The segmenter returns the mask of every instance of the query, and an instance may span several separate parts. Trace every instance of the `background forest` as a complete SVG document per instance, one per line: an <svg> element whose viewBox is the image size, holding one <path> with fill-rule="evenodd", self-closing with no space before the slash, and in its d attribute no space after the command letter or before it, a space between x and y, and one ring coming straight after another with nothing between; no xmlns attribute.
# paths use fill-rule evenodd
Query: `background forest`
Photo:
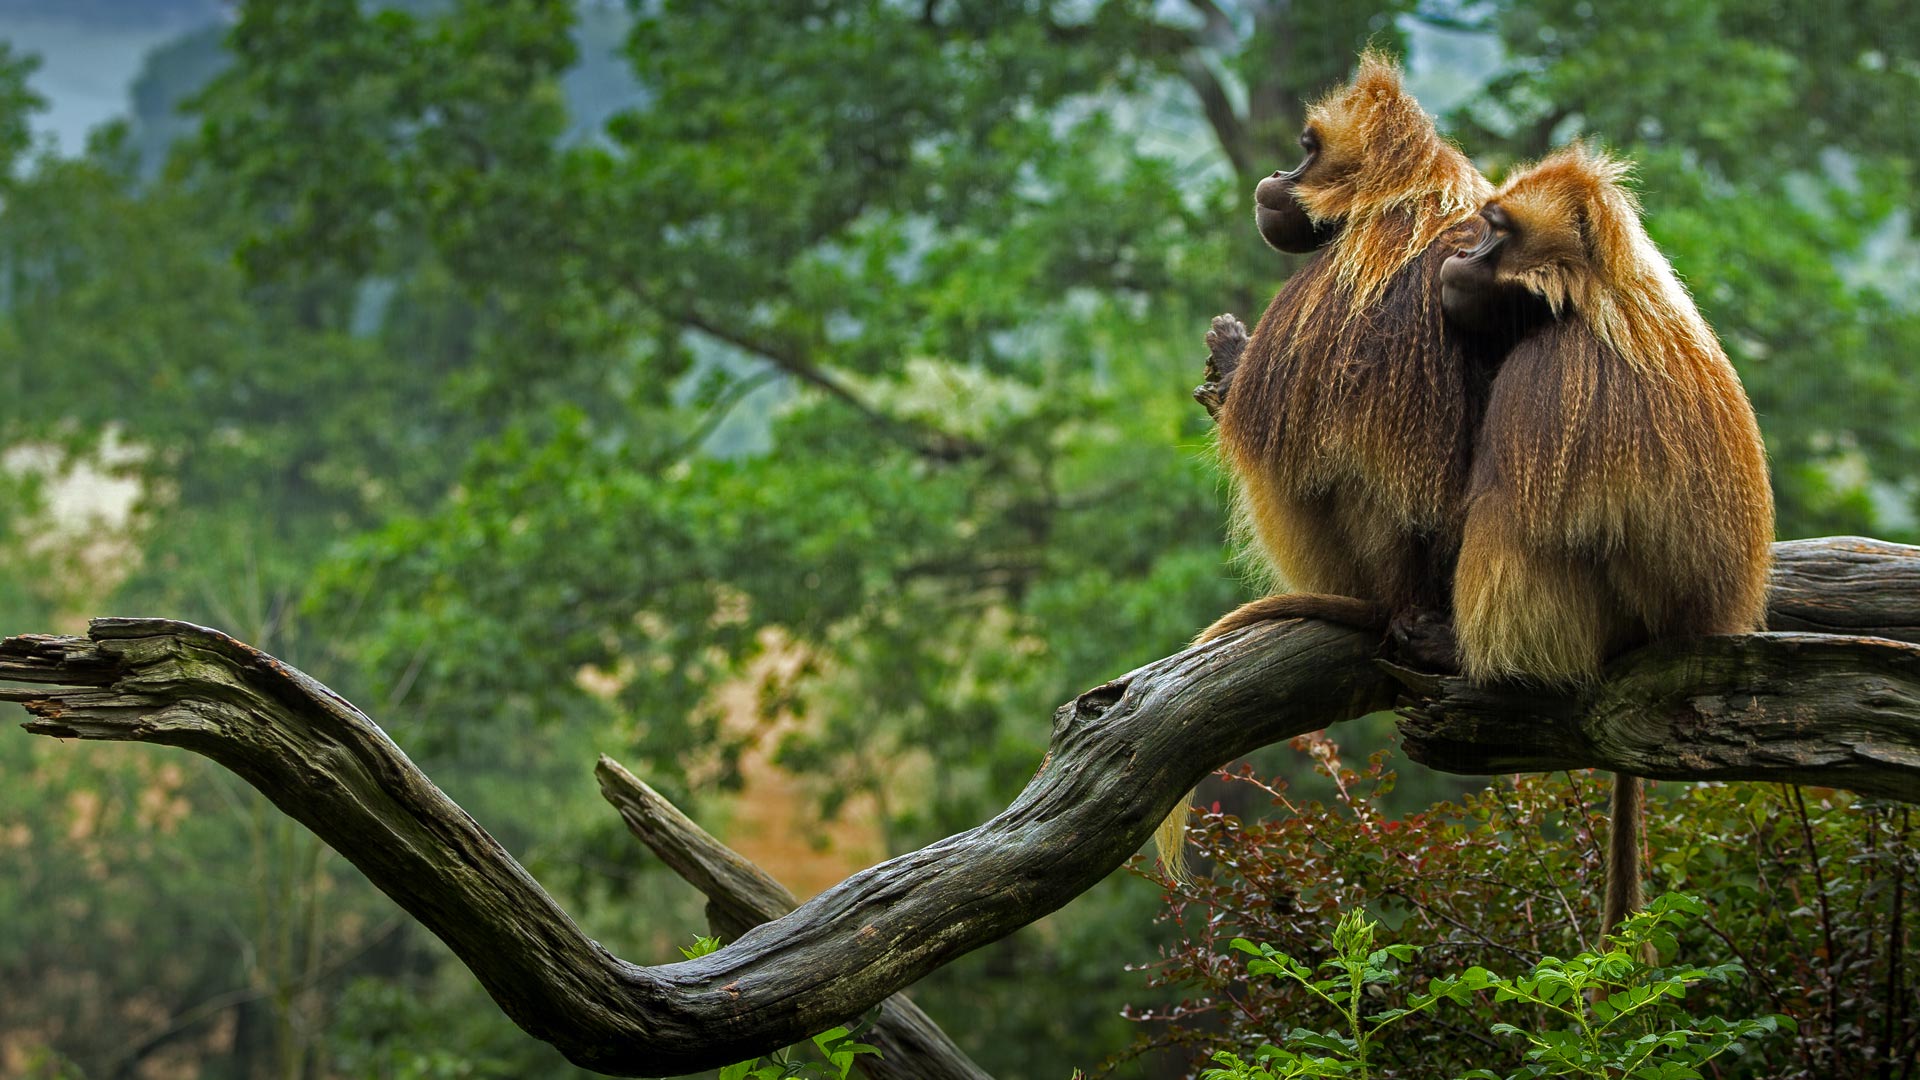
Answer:
<svg viewBox="0 0 1920 1080"><path fill-rule="evenodd" d="M217 625L346 692L618 954L659 963L704 930L700 898L632 843L590 781L595 753L611 753L801 892L989 817L1034 771L1056 703L1178 646L1244 594L1224 547L1225 502L1204 413L1190 399L1211 314L1256 315L1292 265L1260 243L1247 211L1256 178L1294 163L1302 102L1341 80L1369 41L1405 55L1415 92L1490 176L1584 134L1636 158L1649 224L1738 364L1767 435L1783 538L1842 533L1920 541L1920 266L1912 216L1920 190L1920 7L1900 0L1491 0L1487 2L902 0L73 2L9 0L0 25L0 633L80 630L89 614L157 614ZM467 973L341 860L230 775L179 750L54 743L0 730L0 1075L45 1077L501 1077L577 1075L500 1015ZM936 974L914 996L997 1077L1063 1078L1170 1029L1130 1019L1217 981L1186 951L1153 982L1140 969L1183 940L1154 883L1121 873L1067 909ZM1806 848L1767 877L1771 848L1675 818L1655 875L1726 893L1771 919L1749 967L1808 950L1796 912L1848 883L1910 879L1904 817L1830 798L1724 789L1686 795L1717 821L1765 820L1798 800ZM1360 832L1468 789L1406 765L1390 797L1332 800ZM128 86L120 117L80 139L48 133L75 78ZM1334 750L1276 748L1254 766L1325 794ZM1898 886L1871 948L1873 979L1915 958ZM1544 815L1558 797L1502 784L1460 811L1483 824L1502 805ZM1813 899L1754 901L1754 889L1830 859ZM1161 1049L1117 1065L1119 1075L1180 1075L1187 1057ZM1391 744L1389 725L1333 733L1352 761ZM1201 795L1264 816L1266 797L1229 784ZM1361 860L1340 870L1361 898L1391 894ZM1880 1036L1837 1021L1835 984L1826 1038L1868 1046ZM1892 846L1891 879L1859 858L1870 835ZM1474 902L1503 912L1526 901L1496 888ZM1889 1021L1883 1063L1913 1053Z"/></svg>

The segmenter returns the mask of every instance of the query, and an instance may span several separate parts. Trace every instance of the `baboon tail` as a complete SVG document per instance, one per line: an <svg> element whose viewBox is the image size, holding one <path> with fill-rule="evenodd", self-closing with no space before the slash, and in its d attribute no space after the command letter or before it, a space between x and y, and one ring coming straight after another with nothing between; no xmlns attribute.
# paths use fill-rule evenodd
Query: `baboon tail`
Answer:
<svg viewBox="0 0 1920 1080"><path fill-rule="evenodd" d="M1261 622L1285 619L1317 619L1362 629L1381 630L1386 627L1387 613L1377 605L1357 598L1331 594L1303 593L1287 593L1267 596L1247 603L1222 616L1195 638L1196 644L1212 640L1238 629Z"/></svg>
<svg viewBox="0 0 1920 1080"><path fill-rule="evenodd" d="M1639 777L1616 773L1611 800L1611 826L1608 846L1607 885L1603 913L1602 934L1611 934L1622 920L1639 909L1643 903L1640 853L1644 818L1643 783Z"/></svg>
<svg viewBox="0 0 1920 1080"><path fill-rule="evenodd" d="M1157 828L1154 839L1160 860L1168 874L1177 884L1186 884L1191 880L1186 863L1185 852L1188 819L1192 792L1187 797L1182 799Z"/></svg>
<svg viewBox="0 0 1920 1080"><path fill-rule="evenodd" d="M1212 640L1231 632L1261 622L1285 619L1317 619L1365 629L1384 629L1387 614L1378 606L1362 599L1332 594L1292 593L1271 595L1247 603L1219 618L1196 637L1195 644ZM1190 881L1184 856L1191 794L1172 811L1155 832L1155 842L1163 866L1177 883Z"/></svg>

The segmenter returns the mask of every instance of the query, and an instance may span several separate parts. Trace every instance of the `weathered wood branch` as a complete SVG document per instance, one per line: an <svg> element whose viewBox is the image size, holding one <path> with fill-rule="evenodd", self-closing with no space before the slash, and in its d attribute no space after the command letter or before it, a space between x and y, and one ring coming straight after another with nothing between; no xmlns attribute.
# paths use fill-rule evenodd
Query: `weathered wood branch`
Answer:
<svg viewBox="0 0 1920 1080"><path fill-rule="evenodd" d="M1423 700L1402 708L1401 730L1409 757L1443 771L1485 774L1598 767L1657 780L1765 780L1845 788L1872 795L1920 803L1920 646L1880 638L1768 632L1662 645L1637 651L1609 667L1607 681L1577 697L1534 697L1523 692L1493 693L1456 679L1426 681Z"/></svg>
<svg viewBox="0 0 1920 1080"><path fill-rule="evenodd" d="M49 689L0 689L34 714L27 730L50 736L182 745L231 769L333 846L457 954L515 1022L584 1067L615 1075L677 1075L764 1053L858 1016L934 968L1063 906L1133 855L1167 811L1206 772L1253 749L1391 704L1393 685L1371 661L1375 643L1364 633L1320 624L1278 622L1168 658L1083 694L1056 712L1050 752L1010 808L982 826L868 869L704 958L648 967L623 961L587 937L502 847L429 781L367 717L311 678L218 632L167 620L102 619L85 638L29 636L0 641L0 682L48 683Z"/></svg>
<svg viewBox="0 0 1920 1080"><path fill-rule="evenodd" d="M710 931L724 939L736 938L753 927L783 916L798 906L798 900L785 886L740 854L727 847L650 786L608 756L601 756L594 772L603 796L618 812L630 830L672 870L708 898L707 915Z"/></svg>
<svg viewBox="0 0 1920 1080"><path fill-rule="evenodd" d="M1479 774L1601 768L1657 779L1696 780L1754 779L1845 788L1873 795L1920 803L1920 548L1849 537L1776 543L1767 633L1664 643L1628 654L1608 666L1606 681L1573 695L1520 686L1477 687L1460 678L1396 672L1410 691L1400 726L1410 758L1442 771Z"/></svg>
<svg viewBox="0 0 1920 1080"><path fill-rule="evenodd" d="M1884 638L1920 644L1920 548L1857 537L1829 537L1773 544L1774 564L1769 596L1769 629Z"/></svg>
<svg viewBox="0 0 1920 1080"><path fill-rule="evenodd" d="M720 842L653 788L604 754L594 770L603 795L618 811L632 833L674 871L709 898L706 912L711 932L724 940L733 940L752 927L782 917L798 907L798 901L786 887L749 860ZM875 1046L881 1054L860 1056L855 1063L862 1073L877 1080L992 1080L921 1010L901 993L885 1000L861 1040Z"/></svg>
<svg viewBox="0 0 1920 1080"><path fill-rule="evenodd" d="M1320 623L1282 622L1255 627L1148 665L1084 694L1056 712L1049 755L1009 809L984 825L857 874L786 915L697 960L646 967L618 959L586 937L505 850L424 777L369 719L322 685L223 634L170 620L98 619L86 638L29 636L0 640L0 681L46 685L0 692L34 714L27 729L45 735L181 745L231 768L342 853L458 954L512 1019L583 1066L616 1075L683 1073L763 1053L859 1015L931 970L1056 909L1124 862L1198 777L1247 751L1391 704L1400 690L1368 634ZM1841 538L1779 546L1772 618L1786 633L1672 643L1621 658L1605 684L1575 699L1413 676L1409 748L1444 767L1477 772L1594 766L1656 776L1757 778L1826 784L1915 800L1920 750L1920 549Z"/></svg>

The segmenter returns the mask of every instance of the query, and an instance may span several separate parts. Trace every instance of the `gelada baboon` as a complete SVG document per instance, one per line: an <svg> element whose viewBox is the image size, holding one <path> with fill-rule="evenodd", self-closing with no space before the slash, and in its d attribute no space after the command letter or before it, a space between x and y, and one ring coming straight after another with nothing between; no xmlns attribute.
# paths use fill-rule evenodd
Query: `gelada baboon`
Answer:
<svg viewBox="0 0 1920 1080"><path fill-rule="evenodd" d="M1479 241L1446 259L1440 272L1441 302L1450 321L1509 342L1475 445L1453 595L1455 626L1464 672L1475 680L1513 678L1567 685L1594 678L1607 657L1662 637L1753 631L1763 625L1774 509L1755 413L1717 339L1642 226L1637 201L1623 185L1626 164L1576 144L1509 178L1480 211ZM1605 931L1640 904L1641 783L1623 774L1615 781Z"/></svg>
<svg viewBox="0 0 1920 1080"><path fill-rule="evenodd" d="M1469 335L1449 327L1439 307L1438 268L1461 238L1442 239L1472 220L1493 189L1461 152L1441 137L1386 55L1365 52L1350 84L1309 106L1300 142L1306 157L1296 169L1261 180L1255 192L1255 222L1263 238L1281 251L1315 254L1274 297L1239 357L1218 412L1220 447L1236 483L1236 529L1278 585L1293 591L1256 600L1222 617L1199 636L1203 641L1265 619L1312 616L1368 627L1446 610L1472 442L1490 376ZM1169 872L1180 876L1187 810L1183 804L1164 822L1156 838Z"/></svg>

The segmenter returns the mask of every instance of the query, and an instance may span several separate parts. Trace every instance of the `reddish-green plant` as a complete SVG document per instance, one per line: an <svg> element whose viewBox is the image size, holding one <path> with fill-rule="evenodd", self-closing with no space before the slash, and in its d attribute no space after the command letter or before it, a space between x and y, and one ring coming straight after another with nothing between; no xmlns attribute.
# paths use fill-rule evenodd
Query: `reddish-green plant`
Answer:
<svg viewBox="0 0 1920 1080"><path fill-rule="evenodd" d="M1273 812L1258 819L1216 812L1199 815L1194 842L1214 870L1188 886L1168 887L1167 917L1181 928L1180 940L1146 968L1150 986L1179 988L1186 998L1174 1008L1129 1011L1143 1030L1124 1060L1163 1046L1187 1050L1196 1069L1216 1049L1248 1053L1301 1018L1308 1006L1297 987L1271 980L1250 982L1229 943L1237 937L1262 942L1312 964L1321 959L1342 909L1364 908L1381 921L1381 940L1425 946L1405 971L1411 984L1476 965L1506 970L1594 948L1603 873L1605 783L1583 773L1504 778L1455 802L1395 817L1382 806L1396 779L1382 750L1358 770L1344 765L1332 740L1312 735L1294 743L1332 787L1329 800L1293 800L1284 782L1257 777L1249 767L1221 775L1265 797ZM1649 891L1683 890L1703 899L1709 912L1679 944L1689 962L1740 961L1749 978L1729 988L1703 988L1695 1007L1703 1014L1781 1013L1797 1021L1797 1035L1772 1040L1740 1059L1715 1062L1719 1076L1795 1080L1841 1076L1901 1080L1920 1075L1920 990L1911 974L1920 964L1910 895L1920 866L1908 808L1833 791L1765 785L1661 784L1648 802ZM1380 1075L1419 1077L1465 1072L1500 1050L1485 1032L1499 1017L1452 1013L1410 1017L1379 1058Z"/></svg>

